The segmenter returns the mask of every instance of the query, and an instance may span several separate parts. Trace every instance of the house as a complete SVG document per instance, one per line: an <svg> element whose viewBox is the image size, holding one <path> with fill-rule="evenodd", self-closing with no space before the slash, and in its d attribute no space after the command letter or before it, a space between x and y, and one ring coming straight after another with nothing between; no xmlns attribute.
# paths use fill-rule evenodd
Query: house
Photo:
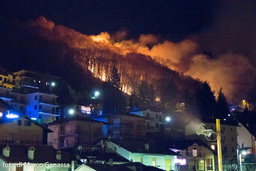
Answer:
<svg viewBox="0 0 256 171"><path fill-rule="evenodd" d="M0 119L0 144L7 144L5 143L12 144L46 144L47 142L47 134L52 131L50 130L46 127L30 119L29 117L25 116L20 116L22 117L14 118L4 118Z"/></svg>
<svg viewBox="0 0 256 171"><path fill-rule="evenodd" d="M157 167L157 168L169 171L175 169L174 159L178 154L170 150L162 144L160 143L155 142L151 142L144 140L118 140L114 139L116 140L105 140L104 143L105 148L114 153L117 153L125 158L130 161L135 162L139 162L143 164L143 165Z"/></svg>
<svg viewBox="0 0 256 171"><path fill-rule="evenodd" d="M77 166L77 162L75 158L72 156L64 152L55 150L53 147L44 145L34 145L32 146L28 145L24 145L18 144L20 145L0 145L0 151L1 149L0 158L0 170L3 171L44 171L54 170L59 171L70 171L70 170L74 171Z"/></svg>
<svg viewBox="0 0 256 171"><path fill-rule="evenodd" d="M203 142L199 140L187 140L183 141L178 141L168 143L172 145L170 149L180 154L180 156L178 156L174 159L174 163L175 163L178 170L182 171L189 170L194 170L215 171L216 159L216 152L211 149L208 145Z"/></svg>
<svg viewBox="0 0 256 171"><path fill-rule="evenodd" d="M232 165L232 163L237 162L237 124L234 120L230 119L230 120L226 119L222 119L220 122L221 134L221 144L222 150L223 168L228 167ZM204 120L202 121L198 119L195 119L185 126L186 139L199 139L205 143L212 149L216 151L217 149L216 133L213 133L210 138L206 138L205 136L201 135L197 135L196 132L199 128L202 123L204 123L206 127L206 129L210 129L216 132L216 121L214 120Z"/></svg>
<svg viewBox="0 0 256 171"><path fill-rule="evenodd" d="M93 120L89 118L73 117L69 117L71 118L64 118L60 119L48 124L48 128L52 130L53 132L48 134L48 144L53 146L54 148L59 149L68 148L72 148L81 145L87 145L95 143L95 142L101 138L102 138L103 132L103 125L104 123L99 121Z"/></svg>
<svg viewBox="0 0 256 171"><path fill-rule="evenodd" d="M101 121L109 124L104 125L104 137L110 137L114 139L120 139L118 138L125 139L139 139L145 137L146 133L145 124L145 118L143 117L132 114L125 112L119 112L115 113L111 113L93 117L94 120Z"/></svg>

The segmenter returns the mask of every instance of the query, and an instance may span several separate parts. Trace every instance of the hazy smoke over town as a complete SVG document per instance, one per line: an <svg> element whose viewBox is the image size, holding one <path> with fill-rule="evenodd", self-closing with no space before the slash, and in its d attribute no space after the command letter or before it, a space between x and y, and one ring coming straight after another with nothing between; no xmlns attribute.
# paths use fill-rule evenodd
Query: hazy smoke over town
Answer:
<svg viewBox="0 0 256 171"><path fill-rule="evenodd" d="M163 40L157 36L151 34L145 35L141 35L139 38L131 40L126 40L128 32L123 30L111 35L107 32L103 32L98 35L85 35L64 26L55 25L54 22L50 21L43 17L40 17L34 21L30 21L29 24L37 34L48 39L56 41L62 41L72 48L84 49L92 42L99 42L101 47L112 50L116 53L123 55L129 52L137 53L149 56L168 68L200 80L209 82L212 89L216 92L222 87L225 94L230 101L235 101L248 98L249 93L253 90L255 83L255 72L253 72L255 68L250 58L244 54L228 49L223 49L223 47L218 48L212 48L217 52L203 53L204 47L207 43L206 38L213 34L211 29L198 36L194 36L193 38L188 38L180 42L172 42L167 40ZM211 47L217 47L218 42L211 42L210 38L208 41L212 44L215 44ZM206 48L207 51L212 49ZM211 40L216 41L217 38ZM216 34L219 34L217 30ZM224 42L220 42L221 45Z"/></svg>

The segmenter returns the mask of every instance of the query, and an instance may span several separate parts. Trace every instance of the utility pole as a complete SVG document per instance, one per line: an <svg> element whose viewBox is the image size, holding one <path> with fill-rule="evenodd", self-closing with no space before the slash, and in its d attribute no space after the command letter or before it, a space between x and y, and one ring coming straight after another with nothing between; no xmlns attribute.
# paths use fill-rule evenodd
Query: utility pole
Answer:
<svg viewBox="0 0 256 171"><path fill-rule="evenodd" d="M221 140L221 134L220 123L220 119L216 119L216 125L217 139L217 143L218 159L218 165L219 171L223 171L222 162L222 155Z"/></svg>

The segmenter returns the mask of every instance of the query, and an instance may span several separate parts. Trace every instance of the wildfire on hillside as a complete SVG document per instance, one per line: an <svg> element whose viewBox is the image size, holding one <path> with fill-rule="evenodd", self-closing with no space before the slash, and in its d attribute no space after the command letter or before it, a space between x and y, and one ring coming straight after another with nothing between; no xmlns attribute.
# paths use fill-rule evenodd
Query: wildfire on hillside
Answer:
<svg viewBox="0 0 256 171"><path fill-rule="evenodd" d="M160 41L157 36L151 34L145 35L141 35L138 40L124 40L125 34L123 31L111 36L108 32L103 32L98 35L85 35L64 26L59 26L43 17L39 17L38 19L28 24L41 36L51 40L61 41L71 47L80 51L80 55L74 57L78 65L82 66L86 70L90 71L98 78L106 82L111 72L111 66L116 65L121 76L122 90L127 93L130 94L137 85L139 80L145 79L149 82L153 83L156 77L161 77L162 72L153 69L153 64L146 63L140 60L141 56L149 61L159 62L158 63L182 74L187 75L202 81L207 81L216 93L221 87L229 100L237 99L246 97L255 84L252 78L255 78L254 67L246 57L239 54L227 53L217 57L212 58L205 54L200 53L200 45L194 40L189 38L177 43L169 41Z"/></svg>

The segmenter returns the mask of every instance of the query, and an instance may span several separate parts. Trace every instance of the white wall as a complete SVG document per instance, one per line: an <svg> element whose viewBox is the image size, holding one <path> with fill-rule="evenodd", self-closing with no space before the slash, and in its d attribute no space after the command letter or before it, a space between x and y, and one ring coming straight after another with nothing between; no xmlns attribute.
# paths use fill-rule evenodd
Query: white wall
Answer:
<svg viewBox="0 0 256 171"><path fill-rule="evenodd" d="M237 127L237 131L238 135L237 138L237 142L240 147L242 147L242 145L245 147L254 147L255 139L255 137L251 135L249 131L240 123L239 124L240 127Z"/></svg>

